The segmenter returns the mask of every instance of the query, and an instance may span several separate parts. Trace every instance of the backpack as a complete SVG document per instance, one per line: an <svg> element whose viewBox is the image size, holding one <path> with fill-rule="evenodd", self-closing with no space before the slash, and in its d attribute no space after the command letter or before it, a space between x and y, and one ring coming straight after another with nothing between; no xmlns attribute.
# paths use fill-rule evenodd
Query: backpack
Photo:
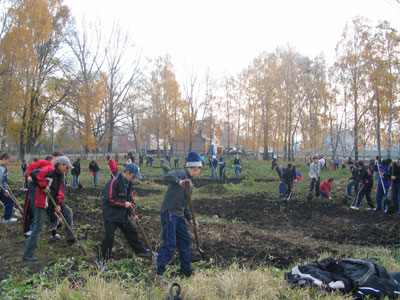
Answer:
<svg viewBox="0 0 400 300"><path fill-rule="evenodd" d="M180 296L181 288L179 284L177 283L173 283L170 289L169 296L166 300L183 300ZM176 292L176 296L174 296L174 287L177 287Z"/></svg>

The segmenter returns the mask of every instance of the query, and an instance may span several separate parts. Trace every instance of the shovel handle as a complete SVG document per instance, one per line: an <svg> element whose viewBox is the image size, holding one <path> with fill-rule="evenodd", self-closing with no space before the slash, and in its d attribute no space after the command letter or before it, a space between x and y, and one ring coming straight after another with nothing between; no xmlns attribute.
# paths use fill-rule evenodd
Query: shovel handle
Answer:
<svg viewBox="0 0 400 300"><path fill-rule="evenodd" d="M204 251L200 248L200 244L198 236L197 228L196 223L197 225L196 218L194 211L194 207L191 195L191 192L190 187L186 188L186 189L189 201L189 207L192 215L193 227L195 238L196 243L198 251L199 251L202 258L203 259L205 259L204 255Z"/></svg>

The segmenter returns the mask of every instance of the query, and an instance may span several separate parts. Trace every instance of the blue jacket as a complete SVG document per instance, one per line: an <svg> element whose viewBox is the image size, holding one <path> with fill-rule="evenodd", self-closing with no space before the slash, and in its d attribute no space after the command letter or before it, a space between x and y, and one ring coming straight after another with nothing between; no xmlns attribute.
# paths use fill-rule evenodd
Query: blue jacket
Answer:
<svg viewBox="0 0 400 300"><path fill-rule="evenodd" d="M381 173L383 173L383 175L378 174L378 180L379 178L378 185L378 186L382 186L382 181L386 190L391 186L391 168L390 166L384 167L380 164L379 167Z"/></svg>

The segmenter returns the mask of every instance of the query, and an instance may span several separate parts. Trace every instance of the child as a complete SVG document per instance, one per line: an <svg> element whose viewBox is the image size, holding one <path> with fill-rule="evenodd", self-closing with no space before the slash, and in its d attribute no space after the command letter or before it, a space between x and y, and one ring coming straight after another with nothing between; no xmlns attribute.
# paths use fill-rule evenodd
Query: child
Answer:
<svg viewBox="0 0 400 300"><path fill-rule="evenodd" d="M92 173L94 181L94 187L97 188L98 186L98 176L100 169L96 161L94 160L92 160L89 165L89 171Z"/></svg>
<svg viewBox="0 0 400 300"><path fill-rule="evenodd" d="M211 168L212 174L212 180L217 180L217 175L218 161L215 154L214 156L213 154L212 159L212 164Z"/></svg>
<svg viewBox="0 0 400 300"><path fill-rule="evenodd" d="M80 158L76 158L78 159L73 163L73 169L71 171L72 177L73 175L73 187L74 189L78 187L80 172L81 174Z"/></svg>
<svg viewBox="0 0 400 300"><path fill-rule="evenodd" d="M37 247L38 240L44 226L46 215L53 214L61 212L67 221L70 228L73 229L73 213L71 209L63 203L64 196L63 191L64 175L68 168L73 169L69 159L65 156L59 156L55 165L46 166L31 173L33 180L37 186L34 207L35 207L34 220L32 232L28 240L23 256L23 260L30 262L36 262L37 258L33 256L34 252ZM66 238L68 245L72 245L75 241L72 233L66 230ZM56 208L49 199L47 194L50 194L56 203Z"/></svg>
<svg viewBox="0 0 400 300"><path fill-rule="evenodd" d="M226 177L226 161L225 163L224 158L222 155L220 158L220 162L218 163L219 167L219 171L220 179L224 179L225 181ZM203 160L202 162L203 166L204 166Z"/></svg>
<svg viewBox="0 0 400 300"><path fill-rule="evenodd" d="M144 248L143 243L139 240L138 231L132 223L131 220L131 216L134 220L138 219L137 215L131 215L130 209L134 208L133 189L133 181L135 178L142 179L139 169L136 164L132 163L126 165L124 171L108 182L104 190L103 213L105 232L101 247L101 253L96 265L103 270L108 270L104 262L110 258L110 257L114 242L114 236L116 228L119 228L124 235L132 249L134 250L137 255L150 256L151 254L150 250Z"/></svg>
<svg viewBox="0 0 400 300"><path fill-rule="evenodd" d="M320 176L322 168L324 164L324 160L319 160L317 156L313 156L313 161L311 165L310 164L309 174L311 182L310 183L309 198L312 194L315 185L316 193L316 197L320 197Z"/></svg>
<svg viewBox="0 0 400 300"><path fill-rule="evenodd" d="M394 206L395 212L396 213L400 213L399 205L400 195L400 166L396 163L393 160L390 164L392 170L391 174L392 186L392 201Z"/></svg>
<svg viewBox="0 0 400 300"><path fill-rule="evenodd" d="M331 196L331 191L332 183L334 180L334 178L330 178L322 182L322 184L320 186L320 193L322 197L332 199Z"/></svg>
<svg viewBox="0 0 400 300"><path fill-rule="evenodd" d="M388 199L389 189L391 186L391 170L390 163L393 161L390 159L383 159L380 164L376 167L378 171L377 176L378 180L378 184L376 198L377 205L376 210L378 211L382 211L382 200L385 195ZM384 205L384 211L387 212L387 205Z"/></svg>
<svg viewBox="0 0 400 300"><path fill-rule="evenodd" d="M369 166L365 166L363 161L358 161L357 166L358 164L358 168L360 171L360 179L361 183L360 184L358 193L353 203L350 207L350 208L355 210L359 210L359 207L364 196L366 196L367 202L370 207L369 210L374 210L375 208L371 198L371 193L373 185L373 162Z"/></svg>
<svg viewBox="0 0 400 300"><path fill-rule="evenodd" d="M352 187L354 186L355 193L357 194L358 192L358 188L360 181L360 175L358 167L353 165L353 161L348 161L347 163L350 173L351 171L351 177L347 179L352 181L348 183L346 187L347 189L347 193L346 197L349 199L352 199Z"/></svg>
<svg viewBox="0 0 400 300"><path fill-rule="evenodd" d="M0 200L4 203L5 209L3 217L0 221L0 223L12 223L17 221L17 219L12 217L12 215L14 204L9 195L8 188L8 169L7 167L9 163L11 158L9 154L8 153L4 153L0 155Z"/></svg>
<svg viewBox="0 0 400 300"><path fill-rule="evenodd" d="M27 183L27 173L28 165L26 161L27 160L22 160L21 168L23 173L23 180L22 189L20 190L27 191L28 184Z"/></svg>
<svg viewBox="0 0 400 300"><path fill-rule="evenodd" d="M117 164L114 159L113 159L109 156L105 157L107 158L107 164L111 173L111 179L112 179L118 175L118 168Z"/></svg>
<svg viewBox="0 0 400 300"><path fill-rule="evenodd" d="M277 172L280 180L279 191L279 197L281 198L286 197L286 186L284 180L284 175L286 171L288 170L281 165L279 165L275 162L272 166L272 169L275 169Z"/></svg>
<svg viewBox="0 0 400 300"><path fill-rule="evenodd" d="M236 178L240 178L241 166L241 160L239 156L239 154L237 154L235 159L233 163L233 166L235 173Z"/></svg>
<svg viewBox="0 0 400 300"><path fill-rule="evenodd" d="M180 263L180 273L184 276L190 277L193 272L190 265L190 247L191 239L188 233L185 219L191 223L192 219L189 209L189 203L187 189L192 187L192 179L198 178L202 169L202 164L199 155L195 152L191 152L188 157L185 170L178 170L165 176L165 180L168 184L168 189L164 198L161 210L161 220L163 228L163 243L159 251L157 258L157 275L161 278L165 271L167 265L174 254L176 248L178 247ZM197 227L197 224L192 225Z"/></svg>

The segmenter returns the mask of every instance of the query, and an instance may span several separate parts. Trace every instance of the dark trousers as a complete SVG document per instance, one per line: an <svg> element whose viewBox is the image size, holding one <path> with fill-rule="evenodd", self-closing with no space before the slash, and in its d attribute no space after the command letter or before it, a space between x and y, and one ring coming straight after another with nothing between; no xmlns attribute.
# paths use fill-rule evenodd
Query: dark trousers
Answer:
<svg viewBox="0 0 400 300"><path fill-rule="evenodd" d="M14 204L10 197L5 196L5 195L1 190L0 193L0 200L4 203L5 209L3 218L5 219L3 220L8 220L12 217L12 213Z"/></svg>
<svg viewBox="0 0 400 300"><path fill-rule="evenodd" d="M371 193L373 185L372 183L368 184L360 184L359 192L358 193L355 200L355 206L359 207L364 196L365 196L367 200L367 204L368 204L370 208L375 208L374 204L371 197Z"/></svg>
<svg viewBox="0 0 400 300"><path fill-rule="evenodd" d="M163 228L163 243L158 253L157 260L157 274L162 275L165 271L167 265L171 259L174 254L176 247L179 251L180 267L181 271L186 271L191 270L190 261L190 249L191 239L188 233L187 228L185 217L178 217L171 214L171 213L167 211L161 215L161 219Z"/></svg>
<svg viewBox="0 0 400 300"><path fill-rule="evenodd" d="M392 198L393 204L395 208L395 212L399 212L399 208L400 192L400 184L398 183L392 183Z"/></svg>
<svg viewBox="0 0 400 300"><path fill-rule="evenodd" d="M30 182L28 186L28 190L26 198L24 210L23 231L25 233L29 231L33 228L34 212L34 196L36 189L32 182ZM32 193L33 195L33 200L32 197Z"/></svg>
<svg viewBox="0 0 400 300"><path fill-rule="evenodd" d="M112 248L114 244L114 237L116 228L119 228L124 235L128 242L131 247L136 254L142 253L146 250L143 245L139 238L138 232L136 228L131 222L131 221L126 218L125 222L123 223L104 221L105 232L103 240L101 246L101 255L100 259L104 260L108 260L110 257Z"/></svg>
<svg viewBox="0 0 400 300"><path fill-rule="evenodd" d="M316 197L319 197L320 195L320 178L318 178L318 182L316 178L311 178L310 191L309 189L310 193L313 191L315 185L316 193Z"/></svg>

